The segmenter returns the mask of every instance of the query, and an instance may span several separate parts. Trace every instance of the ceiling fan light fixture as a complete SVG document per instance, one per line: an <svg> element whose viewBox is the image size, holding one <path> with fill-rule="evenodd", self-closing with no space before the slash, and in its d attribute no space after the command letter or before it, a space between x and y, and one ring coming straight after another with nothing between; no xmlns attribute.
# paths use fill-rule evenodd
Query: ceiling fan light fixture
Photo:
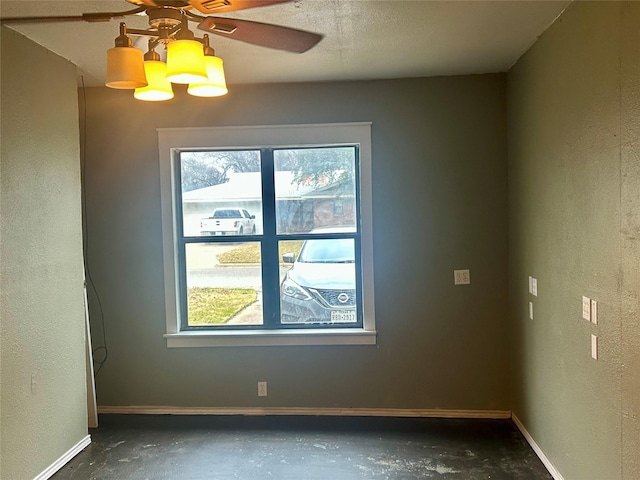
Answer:
<svg viewBox="0 0 640 480"><path fill-rule="evenodd" d="M183 84L187 84L207 80L207 75L202 44L195 40L175 40L168 43L167 48L167 80L173 83Z"/></svg>
<svg viewBox="0 0 640 480"><path fill-rule="evenodd" d="M215 97L224 95L228 93L224 72L222 59L214 56L205 56L205 61L207 69L207 73L208 77L206 81L190 84L187 90L188 93L194 96L205 97Z"/></svg>
<svg viewBox="0 0 640 480"><path fill-rule="evenodd" d="M107 50L107 65L106 86L111 88L120 89L134 89L148 85L145 75L144 68L143 55L141 51L132 47L115 47Z"/></svg>
<svg viewBox="0 0 640 480"><path fill-rule="evenodd" d="M167 80L173 83L183 84L187 84L204 81L208 78L204 58L204 47L202 43L194 38L194 34L188 28L188 21L186 15L181 15L182 21L179 29L171 41L167 43Z"/></svg>
<svg viewBox="0 0 640 480"><path fill-rule="evenodd" d="M209 37L206 33L203 38L205 61L207 76L207 81L191 83L186 91L193 96L206 97L215 97L224 95L228 93L225 77L222 58L215 56L215 52L209 45Z"/></svg>
<svg viewBox="0 0 640 480"><path fill-rule="evenodd" d="M130 39L126 34L126 28L123 22L120 25L120 34L115 41L115 46L107 51L107 65L106 86L111 88L120 89L133 89L149 85L145 76L143 55L141 51L133 47Z"/></svg>
<svg viewBox="0 0 640 480"><path fill-rule="evenodd" d="M171 83L166 78L166 64L158 60L146 60L144 63L144 69L148 82L148 86L135 89L134 96L136 99L146 101L165 101L174 97L174 95Z"/></svg>
<svg viewBox="0 0 640 480"><path fill-rule="evenodd" d="M106 86L115 89L140 89L149 86L145 73L144 61L157 61L142 55L142 51L134 47L129 36L151 37L152 49L162 44L168 51L166 80L173 83L189 84L192 95L215 96L226 94L227 90L221 59L205 61L205 56L215 57L208 45L208 35L200 42L188 28L190 22L198 22L197 29L259 46L297 53L302 53L313 47L322 39L322 35L293 28L253 21L211 16L210 13L223 13L290 2L295 0L126 0L137 7L126 11L100 11L68 16L51 15L16 17L0 17L0 24L18 24L60 22L104 22L133 15L147 16L148 29L127 28L124 22L120 23L120 34L115 40L115 46L107 51Z"/></svg>

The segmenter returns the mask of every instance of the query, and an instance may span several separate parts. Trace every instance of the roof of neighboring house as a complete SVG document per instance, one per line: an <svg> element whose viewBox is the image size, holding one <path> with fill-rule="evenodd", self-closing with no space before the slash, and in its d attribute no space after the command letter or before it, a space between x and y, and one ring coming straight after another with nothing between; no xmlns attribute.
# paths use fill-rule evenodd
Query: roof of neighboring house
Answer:
<svg viewBox="0 0 640 480"><path fill-rule="evenodd" d="M229 175L228 182L183 193L183 202L190 203L218 202L229 201L260 201L262 196L261 185L261 172L255 172L237 173L232 171ZM294 181L294 171L275 171L275 187L278 200L292 200L319 196L314 194L326 189L326 187L316 187L312 185L302 185ZM329 196L333 198L334 194L328 195L324 193L323 197Z"/></svg>

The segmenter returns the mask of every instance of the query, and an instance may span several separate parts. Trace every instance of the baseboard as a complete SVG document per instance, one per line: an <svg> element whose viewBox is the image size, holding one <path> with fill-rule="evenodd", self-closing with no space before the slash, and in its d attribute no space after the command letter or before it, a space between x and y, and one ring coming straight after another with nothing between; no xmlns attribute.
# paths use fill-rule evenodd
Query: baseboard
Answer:
<svg viewBox="0 0 640 480"><path fill-rule="evenodd" d="M46 469L33 479L36 480L47 480L51 477L87 446L91 443L90 435L87 435Z"/></svg>
<svg viewBox="0 0 640 480"><path fill-rule="evenodd" d="M98 406L98 414L145 414L168 415L230 415L253 416L357 416L384 417L409 417L442 418L487 419L511 419L511 412L500 410L459 410L437 409L410 409L344 408L268 407L190 407L168 406Z"/></svg>
<svg viewBox="0 0 640 480"><path fill-rule="evenodd" d="M512 419L514 423L520 431L534 451L540 459L549 472L555 480L564 480L564 478L538 445L515 414L512 414Z"/></svg>

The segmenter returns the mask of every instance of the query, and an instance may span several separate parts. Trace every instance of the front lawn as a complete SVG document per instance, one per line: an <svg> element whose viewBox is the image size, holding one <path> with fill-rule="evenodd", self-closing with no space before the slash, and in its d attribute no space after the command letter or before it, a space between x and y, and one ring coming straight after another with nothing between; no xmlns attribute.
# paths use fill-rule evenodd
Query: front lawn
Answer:
<svg viewBox="0 0 640 480"><path fill-rule="evenodd" d="M248 306L257 301L257 293L255 289L232 288L222 288L192 287L188 289L188 309L189 325L212 325L223 324L227 322L239 312Z"/></svg>

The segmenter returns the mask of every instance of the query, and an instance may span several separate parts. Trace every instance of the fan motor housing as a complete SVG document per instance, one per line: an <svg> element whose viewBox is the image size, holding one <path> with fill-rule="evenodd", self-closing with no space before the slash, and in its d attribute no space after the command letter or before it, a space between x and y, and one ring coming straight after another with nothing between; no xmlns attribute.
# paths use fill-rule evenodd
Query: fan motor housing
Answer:
<svg viewBox="0 0 640 480"><path fill-rule="evenodd" d="M165 8L149 8L147 11L149 26L153 29L158 29L162 27L172 27L180 24L182 19L182 14L180 10L173 8L163 7Z"/></svg>

